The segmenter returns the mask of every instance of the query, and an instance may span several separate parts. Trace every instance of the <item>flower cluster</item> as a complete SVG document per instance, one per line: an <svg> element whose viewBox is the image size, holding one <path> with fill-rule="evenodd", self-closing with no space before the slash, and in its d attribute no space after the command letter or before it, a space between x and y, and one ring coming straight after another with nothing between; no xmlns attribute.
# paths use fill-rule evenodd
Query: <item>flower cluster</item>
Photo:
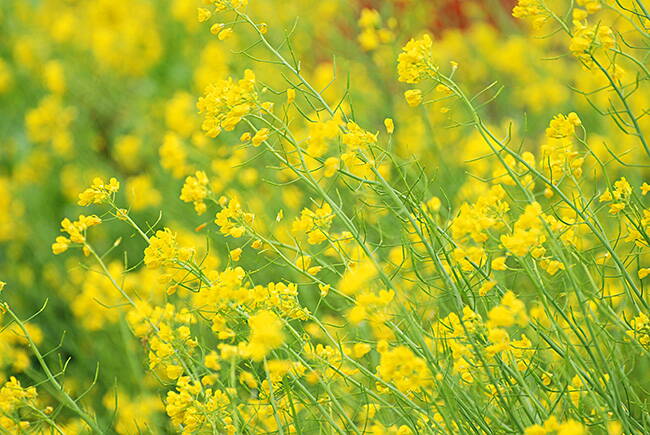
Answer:
<svg viewBox="0 0 650 435"><path fill-rule="evenodd" d="M281 346L284 342L284 335L282 331L282 322L278 316L271 311L264 310L260 310L249 318L248 321L251 331L249 340L247 344L247 352L253 361L261 361L273 350Z"/></svg>
<svg viewBox="0 0 650 435"><path fill-rule="evenodd" d="M425 360L415 355L411 349L405 346L398 346L394 348L387 348L380 352L380 361L377 367L377 375L383 380L391 384L403 393L415 393L421 389L430 386L433 380ZM381 392L386 387L378 386Z"/></svg>
<svg viewBox="0 0 650 435"><path fill-rule="evenodd" d="M358 22L361 31L357 38L360 45L365 51L371 51L377 49L382 44L390 43L394 38L394 34L393 30L396 26L396 19L388 19L387 27L382 27L382 20L378 11L374 9L364 8L361 12Z"/></svg>
<svg viewBox="0 0 650 435"><path fill-rule="evenodd" d="M609 211L611 214L615 215L624 210L632 192L632 187L626 179L627 178L623 177L614 183L613 189L605 191L599 198L599 202L610 202Z"/></svg>
<svg viewBox="0 0 650 435"><path fill-rule="evenodd" d="M644 313L640 313L640 315L635 317L630 323L630 329L627 334L641 345L647 348L650 348L650 320L648 316Z"/></svg>
<svg viewBox="0 0 650 435"><path fill-rule="evenodd" d="M241 237L246 231L246 225L251 225L255 216L251 213L244 212L238 199L236 198L228 199L224 197L219 200L219 203L223 206L222 210L216 214L215 222L219 227L219 229L222 234L237 238Z"/></svg>
<svg viewBox="0 0 650 435"><path fill-rule="evenodd" d="M596 1L582 2L587 9L573 8L573 35L569 45L569 49L576 58L580 59L585 67L590 68L595 63L594 57L601 48L608 49L614 48L615 44L615 38L612 29L608 26L600 23L597 25L590 25L588 22L588 17L590 13L594 13L600 9L600 2Z"/></svg>
<svg viewBox="0 0 650 435"><path fill-rule="evenodd" d="M432 63L432 50L433 42L430 36L425 34L419 39L412 39L402 48L402 52L398 57L398 67L399 81L412 84L416 84L425 78L431 73Z"/></svg>
<svg viewBox="0 0 650 435"><path fill-rule="evenodd" d="M79 215L78 219L75 222L65 217L61 222L61 231L67 233L68 237L62 236L58 236L51 247L52 251L55 255L61 254L67 250L71 244L84 244L86 241L86 230L91 227L100 224L102 221L98 216L94 215L87 216L83 215Z"/></svg>
<svg viewBox="0 0 650 435"><path fill-rule="evenodd" d="M292 232L299 234L305 234L309 244L314 245L319 244L328 239L328 231L335 216L333 213L329 204L325 203L320 207L316 207L313 211L307 208L303 209L299 217L295 219L292 225Z"/></svg>
<svg viewBox="0 0 650 435"><path fill-rule="evenodd" d="M197 171L194 176L189 176L186 178L180 194L180 199L185 202L193 202L196 213L199 215L203 214L207 210L207 206L204 201L209 193L209 179L204 171Z"/></svg>
<svg viewBox="0 0 650 435"><path fill-rule="evenodd" d="M60 154L65 154L71 151L73 143L70 131L70 125L75 118L77 113L73 107L64 107L60 96L52 95L42 99L38 106L27 113L25 120L28 137L33 141L37 143L51 144L54 150Z"/></svg>
<svg viewBox="0 0 650 435"><path fill-rule="evenodd" d="M190 377L184 376L178 379L175 390L167 393L165 409L173 424L178 427L182 427L182 434L187 435L201 432L210 428L217 430L221 433L234 434L237 428L233 425L233 419L230 415L230 400L228 394L221 390L203 389L200 383L192 381Z"/></svg>
<svg viewBox="0 0 650 435"><path fill-rule="evenodd" d="M541 147L541 162L544 168L548 171L550 180L551 179L555 185L561 182L563 177L567 176L580 177L582 174L582 167L584 160L575 150L573 140L575 133L575 128L581 125L579 117L573 111L567 115L560 114L556 116L550 121L549 126L545 132L545 142Z"/></svg>
<svg viewBox="0 0 650 435"><path fill-rule="evenodd" d="M173 294L183 282L185 263L191 259L194 253L193 249L180 246L176 239L176 234L172 232L169 228L157 231L153 237L149 238L149 245L144 251L144 262L147 268L154 269L161 269L163 274L158 278L159 282L168 284L167 291L168 294Z"/></svg>
<svg viewBox="0 0 650 435"><path fill-rule="evenodd" d="M6 379L9 373L19 374L31 367L31 362L28 347L28 343L19 327L15 324L5 325L0 335L0 378ZM42 344L43 334L38 327L31 323L28 323L24 325L35 344ZM0 321L4 318L5 307L0 304Z"/></svg>
<svg viewBox="0 0 650 435"><path fill-rule="evenodd" d="M393 311L390 306L395 296L394 290L382 290L377 293L371 292L363 292L355 296L355 304L349 311L346 316L352 324L359 324L364 321L368 320L374 335L378 340L384 339L386 340L395 338L387 324L394 315Z"/></svg>
<svg viewBox="0 0 650 435"><path fill-rule="evenodd" d="M113 196L120 188L120 184L115 177L110 178L109 182L107 184L100 176L93 179L91 186L79 194L78 204L82 206L87 206L91 204L100 204Z"/></svg>
<svg viewBox="0 0 650 435"><path fill-rule="evenodd" d="M328 120L315 122L308 125L308 136L306 140L306 149L309 154L314 157L320 157L326 154L328 150L328 142L338 137L340 130L340 120L336 118L333 118Z"/></svg>
<svg viewBox="0 0 650 435"><path fill-rule="evenodd" d="M255 89L255 74L250 70L245 70L243 78L236 82L231 78L211 84L205 90L203 96L199 98L197 105L199 111L203 116L202 128L209 137L216 137L223 131L232 131L243 118L256 108L258 98Z"/></svg>
<svg viewBox="0 0 650 435"><path fill-rule="evenodd" d="M357 124L354 122L348 122L346 126L347 131L343 134L342 141L349 151L363 149L377 143L377 133L373 134L363 129Z"/></svg>
<svg viewBox="0 0 650 435"><path fill-rule="evenodd" d="M527 18L531 19L534 28L541 28L547 20L549 14L547 10L543 7L543 3L539 0L519 0L512 10L512 16L516 18Z"/></svg>
<svg viewBox="0 0 650 435"><path fill-rule="evenodd" d="M541 246L546 240L546 235L543 218L544 218L540 204L536 202L532 204L527 205L523 213L515 223L512 235L501 235L501 241L505 248L515 255L520 257L532 252L534 257L539 257L543 252Z"/></svg>
<svg viewBox="0 0 650 435"><path fill-rule="evenodd" d="M582 435L587 434L587 430L583 424L571 419L560 423L555 416L551 416L542 425L538 424L535 424L526 428L523 435L545 435L554 433L557 435ZM614 432L610 431L610 433L618 433ZM609 427L615 427L614 425Z"/></svg>
<svg viewBox="0 0 650 435"><path fill-rule="evenodd" d="M248 0L208 0L208 2L213 4L217 11L220 11L229 8L236 9L240 9L248 5Z"/></svg>
<svg viewBox="0 0 650 435"><path fill-rule="evenodd" d="M27 409L36 407L35 400L37 397L37 390L33 387L24 388L18 380L12 376L0 389L0 428L9 433L21 433L30 429L30 425L29 421L21 420L20 408Z"/></svg>

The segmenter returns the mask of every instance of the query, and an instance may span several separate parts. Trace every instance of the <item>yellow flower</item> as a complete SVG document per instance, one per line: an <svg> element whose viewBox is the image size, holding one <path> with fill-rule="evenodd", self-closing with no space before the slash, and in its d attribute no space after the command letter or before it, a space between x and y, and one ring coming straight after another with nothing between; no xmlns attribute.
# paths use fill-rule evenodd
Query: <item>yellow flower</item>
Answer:
<svg viewBox="0 0 650 435"><path fill-rule="evenodd" d="M508 333L505 329L501 328L490 328L488 331L488 339L491 344L486 348L486 352L490 355L494 355L505 351L509 349L510 343L510 337Z"/></svg>
<svg viewBox="0 0 650 435"><path fill-rule="evenodd" d="M563 263L559 261L555 260L542 259L540 262L540 266L550 275L552 276L556 274L559 270L565 270L565 267Z"/></svg>
<svg viewBox="0 0 650 435"><path fill-rule="evenodd" d="M221 11L225 9L231 9L237 10L247 6L249 0L210 0L211 3L213 3L217 11Z"/></svg>
<svg viewBox="0 0 650 435"><path fill-rule="evenodd" d="M331 287L330 284L319 284L320 296L322 297L326 297L329 293Z"/></svg>
<svg viewBox="0 0 650 435"><path fill-rule="evenodd" d="M534 28L540 28L548 17L548 14L539 0L519 0L517 4L512 11L512 16L516 18L532 18L532 23Z"/></svg>
<svg viewBox="0 0 650 435"><path fill-rule="evenodd" d="M338 161L340 160L335 157L330 157L325 160L323 167L324 169L324 176L328 178L333 177L331 176L335 175L339 168L340 162Z"/></svg>
<svg viewBox="0 0 650 435"><path fill-rule="evenodd" d="M357 359L361 358L371 351L371 347L369 344L365 343L355 343L353 346L352 351L352 355Z"/></svg>
<svg viewBox="0 0 650 435"><path fill-rule="evenodd" d="M193 202L195 210L199 216L207 210L207 206L204 201L209 192L208 186L209 180L204 171L197 171L194 176L189 176L186 178L179 198L185 202Z"/></svg>
<svg viewBox="0 0 650 435"><path fill-rule="evenodd" d="M181 366L175 365L168 365L166 368L166 374L168 378L172 379L176 379L180 377L183 373L183 369Z"/></svg>
<svg viewBox="0 0 650 435"><path fill-rule="evenodd" d="M111 178L107 184L99 177L94 178L91 186L79 194L78 205L85 206L92 204L98 204L103 202L119 190L120 184L115 178Z"/></svg>
<svg viewBox="0 0 650 435"><path fill-rule="evenodd" d="M157 207L162 200L161 194L154 186L150 175L146 174L142 174L128 179L125 190L127 200L132 210L137 211L150 207Z"/></svg>
<svg viewBox="0 0 650 435"><path fill-rule="evenodd" d="M573 420L569 420L560 424L557 430L557 435L583 435L587 433L585 427L580 423Z"/></svg>
<svg viewBox="0 0 650 435"><path fill-rule="evenodd" d="M56 255L66 251L71 243L83 244L86 240L85 234L87 229L93 226L100 224L102 219L95 215L86 216L80 214L77 221L70 221L67 217L61 221L61 231L68 233L68 237L60 236L57 237L51 247L52 251Z"/></svg>
<svg viewBox="0 0 650 435"><path fill-rule="evenodd" d="M399 81L412 84L419 83L430 71L432 59L431 58L432 40L426 33L421 39L412 39L402 48L402 52L398 57L398 67Z"/></svg>
<svg viewBox="0 0 650 435"><path fill-rule="evenodd" d="M208 368L214 370L218 370L221 368L221 364L219 362L219 358L217 352L213 351L212 351L204 357L204 365Z"/></svg>
<svg viewBox="0 0 650 435"><path fill-rule="evenodd" d="M605 191L604 193L599 196L599 202L604 202L611 201L613 198L613 196L611 192L609 191Z"/></svg>
<svg viewBox="0 0 650 435"><path fill-rule="evenodd" d="M624 209L625 209L625 203L621 202L619 203L614 203L610 204L609 209L609 213L615 215L617 214Z"/></svg>
<svg viewBox="0 0 650 435"><path fill-rule="evenodd" d="M52 251L55 255L65 252L68 248L70 244L70 240L68 238L61 236L57 236L55 241L52 245L51 247Z"/></svg>
<svg viewBox="0 0 650 435"><path fill-rule="evenodd" d="M241 248L237 248L232 250L231 250L229 254L232 261L237 262L240 260L242 254L242 250Z"/></svg>
<svg viewBox="0 0 650 435"><path fill-rule="evenodd" d="M174 177L179 178L183 176L189 172L189 168L187 164L187 153L185 149L184 143L179 135L173 132L169 132L164 135L162 146L161 144L159 151L160 161L163 168L170 170Z"/></svg>
<svg viewBox="0 0 650 435"><path fill-rule="evenodd" d="M608 435L621 435L623 434L623 430L622 425L620 422L616 421L612 421L608 422L607 427Z"/></svg>
<svg viewBox="0 0 650 435"><path fill-rule="evenodd" d="M244 385L245 385L249 388L254 389L252 388L257 388L258 384L253 374L247 371L242 371L240 374L239 378L239 382Z"/></svg>
<svg viewBox="0 0 650 435"><path fill-rule="evenodd" d="M291 104L295 101L296 95L296 91L294 88L290 88L286 90L287 98L287 104Z"/></svg>
<svg viewBox="0 0 650 435"><path fill-rule="evenodd" d="M386 349L380 353L380 363L377 367L377 375L386 382L391 383L399 390L406 393L417 391L421 388L431 385L432 381L432 376L426 364L425 360L415 355L412 350L402 344L392 349Z"/></svg>
<svg viewBox="0 0 650 435"><path fill-rule="evenodd" d="M492 260L491 266L493 270L502 271L507 270L506 262L506 258L505 256L501 256Z"/></svg>
<svg viewBox="0 0 650 435"><path fill-rule="evenodd" d="M388 134L392 134L394 131L394 121L390 118L386 118L384 121L384 123L386 130Z"/></svg>
<svg viewBox="0 0 650 435"><path fill-rule="evenodd" d="M645 196L650 190L650 184L649 184L646 182L644 182L641 186L642 195Z"/></svg>
<svg viewBox="0 0 650 435"><path fill-rule="evenodd" d="M525 429L524 434L525 435L546 435L547 433L543 426L539 425L540 424L536 424L534 425L529 427Z"/></svg>
<svg viewBox="0 0 650 435"><path fill-rule="evenodd" d="M246 230L244 224L252 224L254 217L254 215L250 213L246 213L242 210L241 205L236 198L229 200L223 196L223 200L218 201L224 206L221 211L216 214L215 222L220 228L220 233L236 238L242 237Z"/></svg>
<svg viewBox="0 0 650 435"><path fill-rule="evenodd" d="M363 129L357 124L354 122L349 122L346 124L347 132L343 136L342 141L347 147L348 151L362 149L377 142L377 133L373 134Z"/></svg>
<svg viewBox="0 0 650 435"><path fill-rule="evenodd" d="M407 102L409 106L414 107L416 107L421 104L422 100L422 93L419 89L415 89L413 90L409 90L405 91L404 95Z"/></svg>
<svg viewBox="0 0 650 435"><path fill-rule="evenodd" d="M252 138L251 141L253 146L256 147L260 146L262 143L268 139L270 134L268 128L263 128L259 130L258 130Z"/></svg>
<svg viewBox="0 0 650 435"><path fill-rule="evenodd" d="M524 256L530 252L535 248L539 248L546 239L545 231L542 222L543 215L540 203L535 202L526 206L523 213L514 224L514 232L510 235L501 235L500 239L503 245L515 255L519 257Z"/></svg>
<svg viewBox="0 0 650 435"><path fill-rule="evenodd" d="M278 348L284 344L284 335L282 331L283 324L279 317L271 311L265 310L261 310L249 318L248 322L251 332L247 348L250 356L255 361L260 361L266 357L271 351Z"/></svg>
<svg viewBox="0 0 650 435"><path fill-rule="evenodd" d="M308 137L306 141L307 146L306 149L309 154L314 157L319 157L324 155L328 149L328 142L339 135L341 122L338 117L324 121L315 122L308 125Z"/></svg>
<svg viewBox="0 0 650 435"><path fill-rule="evenodd" d="M490 290L496 286L497 282L495 281L485 281L481 286L479 289L479 295L481 296L485 296Z"/></svg>
<svg viewBox="0 0 650 435"><path fill-rule="evenodd" d="M150 268L155 268L172 264L177 259L183 257L176 241L176 236L168 227L163 230L158 230L155 235L149 239L149 246L144 251L144 261L146 266Z"/></svg>
<svg viewBox="0 0 650 435"><path fill-rule="evenodd" d="M322 206L313 210L305 209L301 212L301 216L294 221L292 225L292 231L295 233L303 233L307 235L309 245L315 245L327 240L327 233L332 222L335 216L330 208L329 204L325 203Z"/></svg>
<svg viewBox="0 0 650 435"><path fill-rule="evenodd" d="M248 115L253 109L254 105L257 101L257 94L254 89L256 81L253 71L246 69L242 79L236 82L231 78L210 84L206 89L203 96L198 99L197 107L203 116L202 130L210 137L215 137L223 131L232 131L244 116Z"/></svg>
<svg viewBox="0 0 650 435"><path fill-rule="evenodd" d="M204 22L208 20L212 15L212 14L209 9L203 8L198 8L197 11L197 17L199 22Z"/></svg>
<svg viewBox="0 0 650 435"><path fill-rule="evenodd" d="M44 65L44 80L47 87L53 94L61 95L65 92L66 86L65 77L64 73L63 66L60 62L55 60L51 60Z"/></svg>
<svg viewBox="0 0 650 435"><path fill-rule="evenodd" d="M210 27L210 31L213 35L217 35L224 27L224 24L220 23L215 23Z"/></svg>
<svg viewBox="0 0 650 435"><path fill-rule="evenodd" d="M71 150L73 143L72 137L70 131L70 125L76 117L76 110L71 107L64 107L61 95L50 95L45 97L41 100L36 108L29 110L25 116L25 126L29 140L36 143L51 144L52 148L60 155L65 155Z"/></svg>
<svg viewBox="0 0 650 435"><path fill-rule="evenodd" d="M225 28L218 33L218 39L220 40L224 40L230 37L233 33L233 29L231 28Z"/></svg>
<svg viewBox="0 0 650 435"><path fill-rule="evenodd" d="M650 347L650 319L645 313L641 313L631 321L630 324L631 329L627 331L628 335L633 338L637 341L642 345L646 347Z"/></svg>
<svg viewBox="0 0 650 435"><path fill-rule="evenodd" d="M582 174L582 166L584 159L575 149L574 144L575 128L581 125L581 121L576 113L572 112L567 115L561 114L556 115L549 123L549 125L545 132L546 139L541 148L541 163L543 167L550 175L553 180L559 180L565 175L573 175L579 178Z"/></svg>
<svg viewBox="0 0 650 435"><path fill-rule="evenodd" d="M18 409L24 407L29 407L33 409L36 406L35 401L37 394L35 387L23 387L20 382L15 377L11 376L0 388L0 408L3 417L15 413L18 415ZM8 433L23 433L26 426L19 429L17 428L13 431ZM4 426L4 422L0 417L0 429L4 427L11 429L11 425ZM6 418L9 420L9 424L13 424L13 421Z"/></svg>
<svg viewBox="0 0 650 435"><path fill-rule="evenodd" d="M489 324L494 327L508 327L517 324L520 326L524 326L529 322L524 303L520 300L516 298L515 294L511 291L507 291L502 298L500 304L490 310L488 314Z"/></svg>

